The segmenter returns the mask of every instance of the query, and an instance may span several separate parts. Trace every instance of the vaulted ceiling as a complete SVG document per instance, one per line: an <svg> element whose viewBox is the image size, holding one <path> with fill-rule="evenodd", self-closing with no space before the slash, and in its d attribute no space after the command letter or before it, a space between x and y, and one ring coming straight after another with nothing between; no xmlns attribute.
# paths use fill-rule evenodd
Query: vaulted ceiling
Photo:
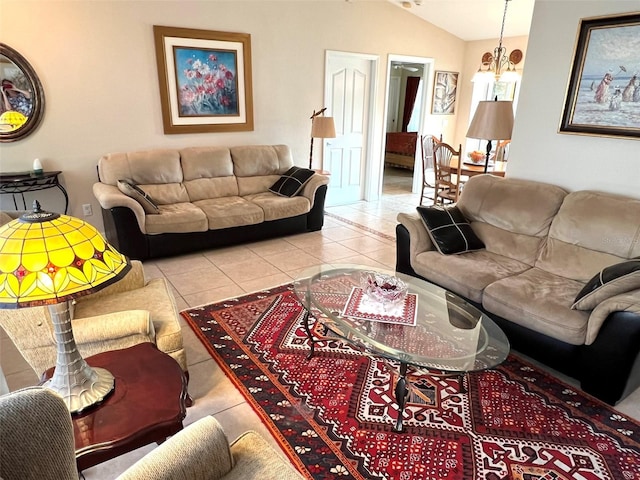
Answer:
<svg viewBox="0 0 640 480"><path fill-rule="evenodd" d="M499 38L505 6L505 0L387 0L395 5L445 30L466 41ZM532 17L535 0L509 0L506 15L504 31L504 37L528 35Z"/></svg>

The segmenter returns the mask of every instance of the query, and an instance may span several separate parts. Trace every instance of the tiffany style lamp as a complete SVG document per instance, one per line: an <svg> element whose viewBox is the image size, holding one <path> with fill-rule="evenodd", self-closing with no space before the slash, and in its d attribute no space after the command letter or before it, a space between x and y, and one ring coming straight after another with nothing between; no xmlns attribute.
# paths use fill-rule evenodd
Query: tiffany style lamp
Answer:
<svg viewBox="0 0 640 480"><path fill-rule="evenodd" d="M107 243L93 226L77 218L41 210L39 203L34 201L34 210L0 227L0 308L7 309L41 306L47 306L51 317L57 349L56 364L53 377L43 385L61 395L71 412L79 412L103 400L114 388L114 377L105 369L90 367L77 350L73 334L69 306L74 298L93 293L121 279L131 268L129 260Z"/></svg>

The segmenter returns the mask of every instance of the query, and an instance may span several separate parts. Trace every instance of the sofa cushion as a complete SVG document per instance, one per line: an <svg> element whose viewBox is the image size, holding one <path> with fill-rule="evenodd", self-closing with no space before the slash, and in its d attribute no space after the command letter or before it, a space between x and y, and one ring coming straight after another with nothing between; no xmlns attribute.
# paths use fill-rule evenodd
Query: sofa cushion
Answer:
<svg viewBox="0 0 640 480"><path fill-rule="evenodd" d="M417 254L411 263L415 271L421 276L457 294L479 303L482 301L483 291L488 285L498 280L523 272L531 267L526 264L513 259L495 254L484 250L480 250L459 255L443 255L434 250Z"/></svg>
<svg viewBox="0 0 640 480"><path fill-rule="evenodd" d="M281 175L265 175L263 176L241 177L236 177L239 195L243 197L249 195L260 193L268 192L270 187Z"/></svg>
<svg viewBox="0 0 640 480"><path fill-rule="evenodd" d="M496 177L491 175L472 176L466 183L457 206L470 223L475 233L483 242L488 251L526 263L533 266L545 241L552 221L567 193L557 186L526 180Z"/></svg>
<svg viewBox="0 0 640 480"><path fill-rule="evenodd" d="M456 206L440 206L422 207L418 206L417 210L425 226L429 235L439 252L444 255L465 253L470 251L483 249L485 246L480 239L476 236L471 227L460 211Z"/></svg>
<svg viewBox="0 0 640 480"><path fill-rule="evenodd" d="M124 153L113 153L103 156L98 163L98 174L101 182L116 186L119 179L127 179L138 185L156 184L179 183L183 182L183 176L179 151L170 149L157 149L153 150Z"/></svg>
<svg viewBox="0 0 640 480"><path fill-rule="evenodd" d="M146 214L156 214L160 212L158 206L148 193L139 187L131 182L126 180L118 180L117 185L119 190L126 195L136 200L143 208Z"/></svg>
<svg viewBox="0 0 640 480"><path fill-rule="evenodd" d="M260 207L238 196L231 196L197 201L193 203L204 212L208 220L209 230L213 230L239 226L256 224L264 221L264 212Z"/></svg>
<svg viewBox="0 0 640 480"><path fill-rule="evenodd" d="M237 196L239 192L237 182L233 170L233 164L229 148L223 147L193 147L180 150L184 179L184 184L191 202L195 201L226 196Z"/></svg>
<svg viewBox="0 0 640 480"><path fill-rule="evenodd" d="M549 272L585 283L589 281L595 273L606 267L640 256L640 200L606 193L589 191L578 191L567 195L550 228L548 239L535 266Z"/></svg>
<svg viewBox="0 0 640 480"><path fill-rule="evenodd" d="M613 296L640 288L640 258L622 262L605 268L593 277L583 288L576 297L574 303L571 308L581 310L591 310L604 300Z"/></svg>
<svg viewBox="0 0 640 480"><path fill-rule="evenodd" d="M315 172L309 169L293 166L282 175L268 190L278 195L288 197L292 197L298 194L302 190L304 186L311 178Z"/></svg>
<svg viewBox="0 0 640 480"><path fill-rule="evenodd" d="M176 233L200 232L208 230L208 224L207 217L203 211L191 203L174 203L176 204L160 205L160 215L147 215L145 218L145 226L147 234Z"/></svg>
<svg viewBox="0 0 640 480"><path fill-rule="evenodd" d="M268 221L292 217L305 214L309 212L311 207L309 201L306 197L296 196L291 198L279 196L270 192L258 193L260 194L249 195L243 198L260 207L264 213L264 220Z"/></svg>
<svg viewBox="0 0 640 480"><path fill-rule="evenodd" d="M497 281L487 286L483 294L482 305L485 310L530 329L573 345L581 345L585 343L589 316L589 312L569 309L573 299L582 286L580 282L556 275L534 267L517 275Z"/></svg>
<svg viewBox="0 0 640 480"><path fill-rule="evenodd" d="M285 145L255 145L253 146L244 146L232 147L230 150L234 168L234 174L238 177L246 177L281 174L294 165L289 147Z"/></svg>

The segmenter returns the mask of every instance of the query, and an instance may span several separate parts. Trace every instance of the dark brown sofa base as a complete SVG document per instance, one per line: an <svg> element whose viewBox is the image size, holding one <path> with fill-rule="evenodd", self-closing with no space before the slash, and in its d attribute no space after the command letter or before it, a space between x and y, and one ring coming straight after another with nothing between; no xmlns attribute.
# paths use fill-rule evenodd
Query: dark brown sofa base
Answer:
<svg viewBox="0 0 640 480"><path fill-rule="evenodd" d="M484 310L480 304L464 299L491 317L507 336L513 349L539 361L560 372L578 380L583 390L609 404L613 405L640 385L640 364L637 360L640 347L640 316L627 312L614 312L607 318L594 343L590 345L571 345L527 328ZM396 271L424 279L414 271L410 264L410 238L407 229L402 225L396 225Z"/></svg>
<svg viewBox="0 0 640 480"><path fill-rule="evenodd" d="M148 235L141 232L133 211L125 207L118 207L102 210L106 236L109 242L120 252L132 259L141 260L182 254L194 251L238 244L294 234L320 230L324 222L324 207L327 185L322 185L316 191L313 208L306 214L288 218L263 222L259 224L199 232Z"/></svg>

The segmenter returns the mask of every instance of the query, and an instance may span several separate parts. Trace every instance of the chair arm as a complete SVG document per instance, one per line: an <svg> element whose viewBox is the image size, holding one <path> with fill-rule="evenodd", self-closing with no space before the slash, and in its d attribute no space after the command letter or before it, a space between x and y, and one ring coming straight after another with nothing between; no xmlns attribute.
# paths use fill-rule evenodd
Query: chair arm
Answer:
<svg viewBox="0 0 640 480"><path fill-rule="evenodd" d="M146 233L145 224L145 213L143 207L137 201L121 192L116 186L98 182L93 184L93 194L103 209L108 210L115 207L124 207L128 208L134 212L137 222L142 233Z"/></svg>
<svg viewBox="0 0 640 480"><path fill-rule="evenodd" d="M187 478L218 479L230 472L233 467L233 461L227 438L218 421L213 416L207 416L191 424L160 445L134 464L118 477L118 480L172 480L178 478Z"/></svg>
<svg viewBox="0 0 640 480"><path fill-rule="evenodd" d="M315 173L305 185L300 195L305 197L309 200L311 209L313 208L316 190L322 185L328 185L329 181L329 176L321 174Z"/></svg>
<svg viewBox="0 0 640 480"><path fill-rule="evenodd" d="M417 214L398 213L397 221L405 227L409 233L410 237L410 256L412 260L420 253L436 249L435 248L422 221Z"/></svg>
<svg viewBox="0 0 640 480"><path fill-rule="evenodd" d="M105 351L126 348L144 342L155 342L155 332L147 310L131 310L84 318L72 321L72 326L77 346L84 358ZM57 350L51 322L47 307L33 307L33 308L14 310L0 310L0 323L22 355L38 376L56 363Z"/></svg>
<svg viewBox="0 0 640 480"><path fill-rule="evenodd" d="M611 297L601 302L593 309L590 315L587 326L587 331L585 343L590 346L595 340L603 324L612 312L630 312L640 316L640 289L638 289Z"/></svg>

